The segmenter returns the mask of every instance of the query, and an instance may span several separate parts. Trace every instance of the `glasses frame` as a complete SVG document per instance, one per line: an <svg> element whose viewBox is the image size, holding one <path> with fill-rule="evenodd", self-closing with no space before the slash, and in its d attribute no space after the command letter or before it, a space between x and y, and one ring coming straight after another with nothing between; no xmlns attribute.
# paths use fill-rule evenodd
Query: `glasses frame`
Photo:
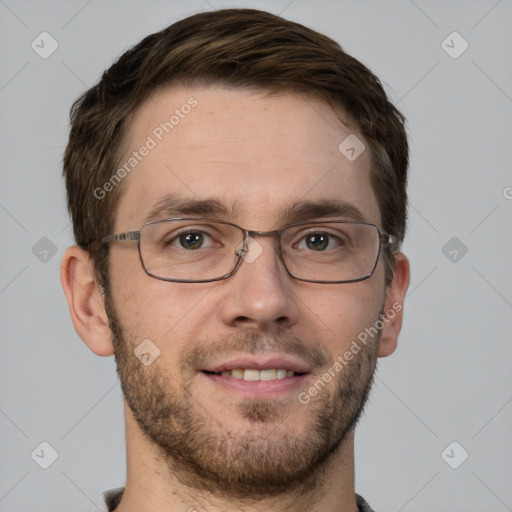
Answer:
<svg viewBox="0 0 512 512"><path fill-rule="evenodd" d="M252 237L274 237L277 241L276 251L282 264L290 277L300 281L324 284L340 284L358 282L368 279L375 272L382 250L383 246L389 248L393 253L396 242L396 238L392 235L382 232L377 225L368 222L360 221L332 220L306 221L288 224L276 230L266 231L249 230L227 221L202 217L176 217L147 222L138 230L106 235L100 239L100 243L106 243L126 241L136 241L141 264L146 274L151 277L162 281L182 283L203 283L224 280L230 277L237 271L241 264L246 249L234 252L238 258L230 272L216 278L197 280L166 278L153 274L146 269L142 255L140 244L140 235L145 226L172 221L205 221L228 225L238 229L244 233L243 243L245 248L248 239ZM372 226L378 232L379 247L374 264L370 272L363 277L350 280L332 281L303 279L292 274L288 268L282 256L281 237L282 232L290 227L319 224L352 224Z"/></svg>

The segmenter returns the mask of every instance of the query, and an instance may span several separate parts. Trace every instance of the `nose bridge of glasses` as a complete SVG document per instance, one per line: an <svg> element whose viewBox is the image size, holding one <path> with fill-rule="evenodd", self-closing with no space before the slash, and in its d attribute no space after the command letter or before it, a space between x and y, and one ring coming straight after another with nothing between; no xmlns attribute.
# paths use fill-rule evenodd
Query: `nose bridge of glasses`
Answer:
<svg viewBox="0 0 512 512"><path fill-rule="evenodd" d="M278 230L266 231L246 230L245 229L246 236L249 237L274 237L274 238L278 237L280 231Z"/></svg>
<svg viewBox="0 0 512 512"><path fill-rule="evenodd" d="M273 238L277 241L279 241L280 237L280 230L263 231L251 230L245 230L245 241L249 238L263 237L264 238ZM279 248L277 243L277 246L274 246L277 251Z"/></svg>
<svg viewBox="0 0 512 512"><path fill-rule="evenodd" d="M280 237L280 230L263 231L243 229L244 233L244 239L242 243L236 247L235 252L236 255L241 257L245 260L251 262L263 252L263 248L256 240L257 237L275 238L278 241ZM281 250L278 243L274 244L274 250L279 257L281 256Z"/></svg>

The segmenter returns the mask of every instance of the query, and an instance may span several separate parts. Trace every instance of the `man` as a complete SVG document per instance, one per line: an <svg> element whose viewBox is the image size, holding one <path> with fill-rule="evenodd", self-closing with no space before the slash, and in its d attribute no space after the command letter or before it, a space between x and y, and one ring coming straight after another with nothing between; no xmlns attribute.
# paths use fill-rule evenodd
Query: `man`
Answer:
<svg viewBox="0 0 512 512"><path fill-rule="evenodd" d="M73 105L71 133L64 160L64 171L77 246L70 247L63 257L61 277L76 331L94 354L115 355L125 401L127 460L127 486L102 495L108 509L118 512L241 511L371 511L369 505L354 490L354 429L369 393L377 360L394 352L401 326L403 301L409 282L408 259L398 251L405 232L408 149L403 117L389 102L377 78L330 39L300 25L261 11L232 9L194 15L148 37L126 53Z"/></svg>

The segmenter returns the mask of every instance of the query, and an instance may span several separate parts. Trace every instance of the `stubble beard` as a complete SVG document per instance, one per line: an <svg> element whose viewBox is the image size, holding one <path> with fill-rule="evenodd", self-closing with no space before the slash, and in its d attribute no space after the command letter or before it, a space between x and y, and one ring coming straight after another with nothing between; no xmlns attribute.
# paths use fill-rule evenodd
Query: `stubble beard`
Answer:
<svg viewBox="0 0 512 512"><path fill-rule="evenodd" d="M230 428L220 424L190 392L191 380L185 371L210 354L233 350L255 353L268 352L295 353L307 359L313 365L326 369L331 367L334 361L321 345L306 348L302 341L287 334L269 337L252 330L245 331L231 338L197 343L194 349L184 355L181 361L182 375L172 376L162 370L157 361L145 367L132 351L138 343L128 337L115 312L112 301L106 296L106 307L109 318L118 372L124 397L139 427L149 441L156 457L162 460L172 475L182 484L192 489L209 492L219 497L252 500L284 494L306 487L310 492L321 481L328 462L354 428L362 413L371 388L377 359L376 354L380 333L351 360L336 376L336 385L334 389L326 387L309 404L303 405L298 401L293 406L278 399L269 399L257 401L241 401L238 405L238 414L248 429ZM309 407L306 424L298 428L294 413L300 407Z"/></svg>

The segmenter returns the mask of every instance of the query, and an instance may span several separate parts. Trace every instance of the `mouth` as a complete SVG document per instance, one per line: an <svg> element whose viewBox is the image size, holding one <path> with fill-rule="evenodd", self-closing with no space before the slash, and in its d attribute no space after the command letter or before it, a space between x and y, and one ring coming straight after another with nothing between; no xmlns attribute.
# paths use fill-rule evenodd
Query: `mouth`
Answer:
<svg viewBox="0 0 512 512"><path fill-rule="evenodd" d="M244 398L251 398L258 399L281 395L286 392L294 390L303 385L305 379L311 374L312 368L304 361L287 356L267 358L269 357L242 357L229 360L219 364L200 369L199 373L205 376L209 382L221 387L225 391L242 394Z"/></svg>
<svg viewBox="0 0 512 512"><path fill-rule="evenodd" d="M269 368L261 370L252 368L237 368L232 370L226 370L219 372L204 371L202 372L208 375L219 375L223 377L231 377L235 379L249 381L270 381L283 379L296 376L304 375L304 373L296 372L294 370L283 368Z"/></svg>

